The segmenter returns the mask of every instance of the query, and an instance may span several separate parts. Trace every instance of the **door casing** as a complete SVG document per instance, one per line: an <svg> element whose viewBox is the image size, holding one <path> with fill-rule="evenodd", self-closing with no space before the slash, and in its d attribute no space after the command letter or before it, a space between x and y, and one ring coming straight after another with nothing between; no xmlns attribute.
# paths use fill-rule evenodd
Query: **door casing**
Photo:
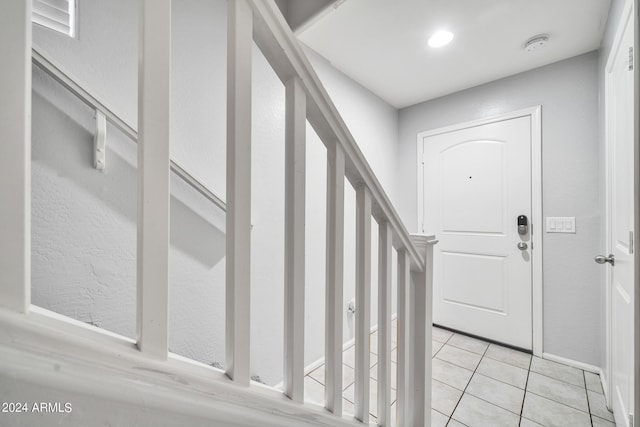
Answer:
<svg viewBox="0 0 640 427"><path fill-rule="evenodd" d="M638 183L640 179L640 120L638 116L639 106L639 73L638 61L634 58L634 99L633 104L634 112L633 116L635 157L634 164L634 200L633 204L635 213L634 224L634 264L635 272L634 295L634 356L634 398L633 409L636 419L640 416L640 292L640 259L639 254L640 246L637 235L640 230L640 187ZM605 68L605 133L605 189L606 193L605 204L605 234L606 254L611 252L611 206L609 194L610 181L609 160L611 145L609 130L609 112L611 108L611 90L608 75L613 66L614 54L621 46L625 25L630 21L634 26L633 56L637 58L638 36L638 6L634 7L635 0L626 0ZM611 410L613 391L613 383L610 379L612 368L612 341L611 333L612 315L611 311L612 289L611 274L605 274L606 298L606 327L606 352L605 375L602 379L603 388L607 405ZM632 15L635 8L636 14Z"/></svg>
<svg viewBox="0 0 640 427"><path fill-rule="evenodd" d="M532 263L532 322L533 352L534 356L543 357L543 301L542 268L543 241L542 212L542 139L541 116L542 107L538 105L508 113L418 133L417 138L417 209L418 229L424 233L423 219L424 215L424 177L423 150L423 138L428 137L492 123L521 117L530 116L531 120L531 172L532 198L531 202L532 210L531 227Z"/></svg>

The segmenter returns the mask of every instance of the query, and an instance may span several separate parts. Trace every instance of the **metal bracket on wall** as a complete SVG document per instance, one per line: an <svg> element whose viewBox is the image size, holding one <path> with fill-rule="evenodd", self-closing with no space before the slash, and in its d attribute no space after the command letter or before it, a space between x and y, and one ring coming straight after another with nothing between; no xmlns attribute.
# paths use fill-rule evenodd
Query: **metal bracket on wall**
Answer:
<svg viewBox="0 0 640 427"><path fill-rule="evenodd" d="M98 170L104 170L106 165L106 146L107 126L105 114L98 110L96 110L96 129L94 137L94 168Z"/></svg>

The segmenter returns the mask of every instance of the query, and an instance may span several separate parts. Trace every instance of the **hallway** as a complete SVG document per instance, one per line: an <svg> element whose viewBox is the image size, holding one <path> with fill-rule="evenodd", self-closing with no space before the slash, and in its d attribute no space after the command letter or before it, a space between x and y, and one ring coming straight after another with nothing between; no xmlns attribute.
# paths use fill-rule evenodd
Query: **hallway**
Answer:
<svg viewBox="0 0 640 427"><path fill-rule="evenodd" d="M435 327L433 337L432 427L486 426L545 427L614 427L613 415L607 410L599 375L500 346ZM345 415L353 413L354 389L354 346L344 351L343 360L343 406ZM310 372L305 378L305 401L322 405L324 389L324 364ZM371 386L370 405L371 421L375 422L376 411L377 331L371 334ZM394 350L392 354L392 399L395 399L395 382L396 354L395 348L396 324L396 320L392 324L392 338ZM392 407L392 425L395 425L395 401Z"/></svg>

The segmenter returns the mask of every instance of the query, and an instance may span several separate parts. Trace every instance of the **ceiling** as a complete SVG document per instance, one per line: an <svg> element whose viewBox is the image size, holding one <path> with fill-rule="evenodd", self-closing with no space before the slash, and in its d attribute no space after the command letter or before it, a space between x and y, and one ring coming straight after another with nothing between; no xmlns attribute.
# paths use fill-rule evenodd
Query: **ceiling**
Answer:
<svg viewBox="0 0 640 427"><path fill-rule="evenodd" d="M337 68L397 108L405 107L594 50L600 45L611 0L345 0L337 2L296 31L300 40L326 58ZM449 45L436 49L427 47L428 36L441 29L445 29L454 33L454 39ZM524 51L524 44L530 37L546 33L550 38L546 45L532 52Z"/></svg>

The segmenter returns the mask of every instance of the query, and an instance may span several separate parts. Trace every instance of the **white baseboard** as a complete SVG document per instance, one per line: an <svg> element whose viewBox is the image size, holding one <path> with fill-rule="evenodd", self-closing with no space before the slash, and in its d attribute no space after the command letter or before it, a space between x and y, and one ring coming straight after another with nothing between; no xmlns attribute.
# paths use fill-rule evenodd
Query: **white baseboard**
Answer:
<svg viewBox="0 0 640 427"><path fill-rule="evenodd" d="M603 378L602 374L603 370L599 367L560 356L548 353L543 353L542 358L545 359L556 362L573 367L600 375L601 378Z"/></svg>
<svg viewBox="0 0 640 427"><path fill-rule="evenodd" d="M304 370L304 375L307 375L325 363L325 358L324 356L308 364ZM346 341L343 345L343 351L345 351L351 347L355 344L355 337ZM373 333L378 330L378 324L371 326L370 333ZM284 384L281 382L273 387L277 389L282 389ZM394 321L397 317L397 313L391 316L391 320Z"/></svg>

